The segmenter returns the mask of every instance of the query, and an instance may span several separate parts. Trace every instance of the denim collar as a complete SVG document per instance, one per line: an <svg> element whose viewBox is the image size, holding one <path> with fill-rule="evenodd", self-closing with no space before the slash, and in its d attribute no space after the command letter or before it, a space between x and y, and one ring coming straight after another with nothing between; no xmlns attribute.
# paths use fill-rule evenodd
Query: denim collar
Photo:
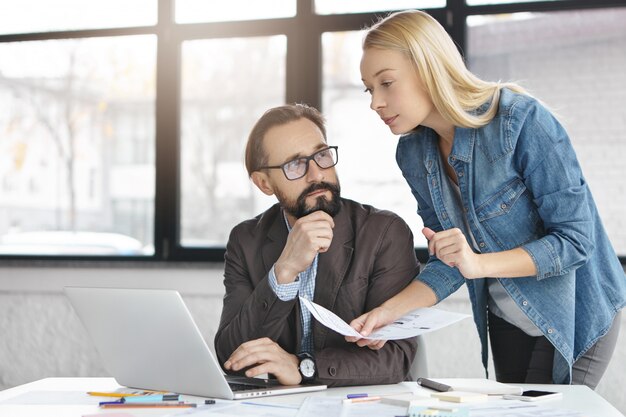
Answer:
<svg viewBox="0 0 626 417"><path fill-rule="evenodd" d="M471 163L475 141L476 129L455 127L453 146L449 158L454 158L462 161L466 163ZM421 127L422 131L417 134L422 137L418 140L422 140L427 143L424 161L425 166L428 173L433 173L437 169L439 157L438 142L438 137L435 131L429 128Z"/></svg>

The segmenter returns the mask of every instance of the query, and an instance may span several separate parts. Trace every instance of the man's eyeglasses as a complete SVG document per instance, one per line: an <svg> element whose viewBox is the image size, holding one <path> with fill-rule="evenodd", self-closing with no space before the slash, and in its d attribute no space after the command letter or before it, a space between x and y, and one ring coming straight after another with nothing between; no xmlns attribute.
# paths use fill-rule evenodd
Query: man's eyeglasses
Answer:
<svg viewBox="0 0 626 417"><path fill-rule="evenodd" d="M330 147L322 149L307 157L301 157L287 162L281 165L260 167L259 169L281 169L288 180L296 180L303 177L308 173L309 161L313 160L321 169L327 169L336 165L338 161L338 146L330 146Z"/></svg>

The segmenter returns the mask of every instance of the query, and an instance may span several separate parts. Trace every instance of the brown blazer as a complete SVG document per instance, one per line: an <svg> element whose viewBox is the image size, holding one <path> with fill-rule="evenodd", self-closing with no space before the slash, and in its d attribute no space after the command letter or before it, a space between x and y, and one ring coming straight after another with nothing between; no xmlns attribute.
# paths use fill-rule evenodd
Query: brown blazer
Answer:
<svg viewBox="0 0 626 417"><path fill-rule="evenodd" d="M335 219L334 237L328 252L319 254L314 301L331 310L347 322L378 306L404 288L419 273L419 265L415 255L412 232L398 215L341 198L341 208ZM288 352L295 354L299 352L301 336L300 306L296 299L282 302L270 288L267 275L284 248L288 232L281 209L277 204L255 218L241 223L232 230L225 254L225 286L226 290L220 324L215 339L215 349L222 365L238 346L247 341L268 336ZM396 383L406 379L418 345L414 338L387 342L382 349L375 351L346 342L343 336L326 328L312 318L314 353L318 374L317 380L330 386Z"/></svg>

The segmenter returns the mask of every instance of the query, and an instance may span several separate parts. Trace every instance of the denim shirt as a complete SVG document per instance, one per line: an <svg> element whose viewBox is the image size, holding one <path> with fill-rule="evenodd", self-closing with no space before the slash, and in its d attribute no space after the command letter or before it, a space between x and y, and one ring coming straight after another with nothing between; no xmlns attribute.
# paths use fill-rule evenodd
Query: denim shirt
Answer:
<svg viewBox="0 0 626 417"><path fill-rule="evenodd" d="M477 129L456 127L453 146L447 162L454 168L461 192L462 204L472 233L482 253L505 251L520 247L530 255L537 269L537 275L512 279L498 279L517 305L555 347L553 383L571 383L571 365L609 330L615 315L626 303L626 276L607 235L567 134L552 114L534 98L502 89L497 115L489 124ZM446 175L438 149L436 132L420 126L417 130L400 138L396 155L397 162L418 204L418 213L426 226L436 231L458 227L453 220L459 213L449 213L442 190ZM487 284L485 279L465 280L458 270L447 266L435 257L431 257L417 278L433 290L440 302L466 282L481 343L483 364L487 370Z"/></svg>

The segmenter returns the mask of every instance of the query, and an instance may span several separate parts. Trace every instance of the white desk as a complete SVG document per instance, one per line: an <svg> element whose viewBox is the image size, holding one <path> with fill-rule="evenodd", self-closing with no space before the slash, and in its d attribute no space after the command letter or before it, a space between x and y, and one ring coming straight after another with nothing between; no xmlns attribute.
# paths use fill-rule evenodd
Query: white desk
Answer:
<svg viewBox="0 0 626 417"><path fill-rule="evenodd" d="M83 393L89 391L112 391L120 387L113 378L47 378L0 392L0 417L33 417L37 416L56 417L79 417L84 415L111 412L127 412L135 416L162 416L177 410L153 409L129 410L102 410L98 408L97 402L102 401L101 397L91 397L93 404L78 405L58 404L33 405L15 404L5 404L4 402L16 397L23 398L29 393L39 393L47 391L61 398L59 392L63 391L69 393ZM531 388L558 391L563 392L563 399L543 403L552 408L561 408L582 412L589 417L624 417L621 413L605 400L586 386L540 385L526 385ZM405 382L397 385L382 385L378 386L334 388L319 392L269 397L253 400L257 402L267 402L291 404L299 405L307 396L344 396L349 393L370 392L381 394L407 392L420 392L421 388L414 383ZM196 400L202 402L198 397L183 396L186 401Z"/></svg>

